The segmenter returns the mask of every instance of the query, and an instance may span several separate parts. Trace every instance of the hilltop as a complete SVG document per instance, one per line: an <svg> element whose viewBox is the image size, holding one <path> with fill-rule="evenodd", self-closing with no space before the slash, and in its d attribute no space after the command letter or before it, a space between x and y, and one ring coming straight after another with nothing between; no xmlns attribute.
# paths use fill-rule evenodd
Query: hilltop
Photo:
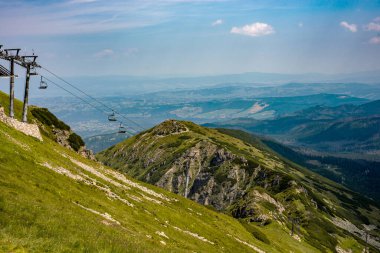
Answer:
<svg viewBox="0 0 380 253"><path fill-rule="evenodd" d="M158 186L235 217L257 238L268 245L275 246L281 236L282 247L294 239L289 236L293 221L297 220L301 228L296 238L321 252L335 251L346 240L357 240L360 244L366 228L374 226L378 227L380 223L379 208L376 203L335 183L282 158L258 140L243 132L238 134L224 130L210 129L185 121L168 120L155 127L122 142L98 154L97 158L105 164L145 182ZM379 247L378 241L373 240L371 244ZM373 230L373 235L378 237L378 230ZM355 251L357 243L353 243L351 248Z"/></svg>

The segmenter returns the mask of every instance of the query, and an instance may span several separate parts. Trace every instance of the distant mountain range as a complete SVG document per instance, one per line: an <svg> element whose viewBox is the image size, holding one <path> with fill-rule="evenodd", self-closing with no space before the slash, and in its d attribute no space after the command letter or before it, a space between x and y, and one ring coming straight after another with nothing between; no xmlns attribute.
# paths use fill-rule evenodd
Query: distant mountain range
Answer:
<svg viewBox="0 0 380 253"><path fill-rule="evenodd" d="M276 86L291 83L352 83L379 84L380 76L380 71L370 71L353 73L333 74L308 73L302 74L292 74L270 73L250 72L246 73L202 76L125 76L121 75L117 76L77 76L67 77L66 79L74 84L78 87L87 91L94 96L101 94L104 96L118 96L131 97L140 94L177 89L200 89L215 86L238 85L261 86ZM36 89L32 89L32 97L51 97L62 96L61 90L52 85L49 90L42 93ZM22 89L19 89L17 93L22 96ZM25 80L19 79L21 83Z"/></svg>
<svg viewBox="0 0 380 253"><path fill-rule="evenodd" d="M249 118L239 118L223 122L205 124L206 126L213 127L233 128L242 129L254 133L272 136L285 143L312 148L324 152L339 152L376 154L380 154L380 100L358 105L347 104L334 107L322 106L318 106L299 111L268 120L257 120Z"/></svg>
<svg viewBox="0 0 380 253"><path fill-rule="evenodd" d="M93 136L85 138L84 139L84 143L85 141L87 147L94 152L97 153L110 147L111 146L115 145L117 143L121 142L131 136L126 134L114 133L109 133L111 134L106 134Z"/></svg>
<svg viewBox="0 0 380 253"><path fill-rule="evenodd" d="M168 118L193 121L199 124L215 121L220 121L242 117L246 117L258 119L271 119L282 115L309 108L317 105L336 106L349 103L352 104L362 104L369 101L367 99L355 97L343 94L325 94L325 93L300 96L242 97L222 98L231 94L235 91L246 96L255 94L239 87L225 87L207 91L183 91L164 94L160 93L134 99L130 99L123 97L109 97L101 98L102 102L112 107L117 111L122 113L127 117L137 122L144 127L148 128ZM92 107L86 104L81 103L78 99L60 98L52 98L50 99L39 100L39 104L46 106L52 111L71 125L75 131L86 137L114 132L117 126L108 122L105 115ZM212 95L219 98L211 99ZM129 126L133 131L134 125Z"/></svg>
<svg viewBox="0 0 380 253"><path fill-rule="evenodd" d="M207 87L182 89L160 91L143 94L136 96L136 98L145 99L151 99L154 101L165 99L171 103L188 101L192 102L199 101L207 101L215 99L234 99L238 98L242 99L276 97L284 97L305 96L323 94L339 94L354 97L366 98L371 100L380 99L380 84L369 84L349 82L343 83L322 83L294 82L279 85L271 84L266 85L254 83L224 83Z"/></svg>

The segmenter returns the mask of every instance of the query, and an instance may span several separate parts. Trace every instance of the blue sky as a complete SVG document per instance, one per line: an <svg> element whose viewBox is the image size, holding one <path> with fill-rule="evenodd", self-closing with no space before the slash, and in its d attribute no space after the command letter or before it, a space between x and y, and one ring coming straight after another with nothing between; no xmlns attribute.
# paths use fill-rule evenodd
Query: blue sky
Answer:
<svg viewBox="0 0 380 253"><path fill-rule="evenodd" d="M380 1L313 1L309 0L285 1L174 0L57 0L53 1L41 0L0 0L0 43L8 47L19 47L39 55L40 64L65 76L88 75L135 75L152 76L205 75L252 72L301 73L317 72L324 73L344 73L376 70L380 69Z"/></svg>

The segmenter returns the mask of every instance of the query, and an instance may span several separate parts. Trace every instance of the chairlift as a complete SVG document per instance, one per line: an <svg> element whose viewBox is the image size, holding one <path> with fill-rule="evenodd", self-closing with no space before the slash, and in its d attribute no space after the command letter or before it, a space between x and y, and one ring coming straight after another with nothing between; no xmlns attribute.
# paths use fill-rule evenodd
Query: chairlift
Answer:
<svg viewBox="0 0 380 253"><path fill-rule="evenodd" d="M47 85L46 81L43 80L43 76L41 76L41 79L39 89L47 89L48 85Z"/></svg>
<svg viewBox="0 0 380 253"><path fill-rule="evenodd" d="M117 121L114 110L112 113L113 114L108 115L108 120L111 121Z"/></svg>
<svg viewBox="0 0 380 253"><path fill-rule="evenodd" d="M121 122L119 128L118 133L124 134L125 132L126 134L126 129L124 126L123 127Z"/></svg>
<svg viewBox="0 0 380 253"><path fill-rule="evenodd" d="M38 73L37 73L35 68L34 67L30 69L30 74L31 76L38 75Z"/></svg>

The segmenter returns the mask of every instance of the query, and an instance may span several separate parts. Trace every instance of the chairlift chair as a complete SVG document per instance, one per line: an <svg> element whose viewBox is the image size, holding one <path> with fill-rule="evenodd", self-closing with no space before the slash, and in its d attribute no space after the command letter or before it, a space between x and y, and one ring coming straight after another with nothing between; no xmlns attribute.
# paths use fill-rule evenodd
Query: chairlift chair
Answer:
<svg viewBox="0 0 380 253"><path fill-rule="evenodd" d="M126 133L126 129L123 125L122 127L122 123L120 123L118 134L119 133L123 134Z"/></svg>
<svg viewBox="0 0 380 253"><path fill-rule="evenodd" d="M34 67L30 69L30 74L31 76L38 75L38 73L37 73L35 68Z"/></svg>
<svg viewBox="0 0 380 253"><path fill-rule="evenodd" d="M48 85L47 85L46 81L43 80L43 76L41 76L41 79L39 89L47 89Z"/></svg>
<svg viewBox="0 0 380 253"><path fill-rule="evenodd" d="M114 112L111 113L113 114L108 115L108 120L111 121L117 121L116 117Z"/></svg>

